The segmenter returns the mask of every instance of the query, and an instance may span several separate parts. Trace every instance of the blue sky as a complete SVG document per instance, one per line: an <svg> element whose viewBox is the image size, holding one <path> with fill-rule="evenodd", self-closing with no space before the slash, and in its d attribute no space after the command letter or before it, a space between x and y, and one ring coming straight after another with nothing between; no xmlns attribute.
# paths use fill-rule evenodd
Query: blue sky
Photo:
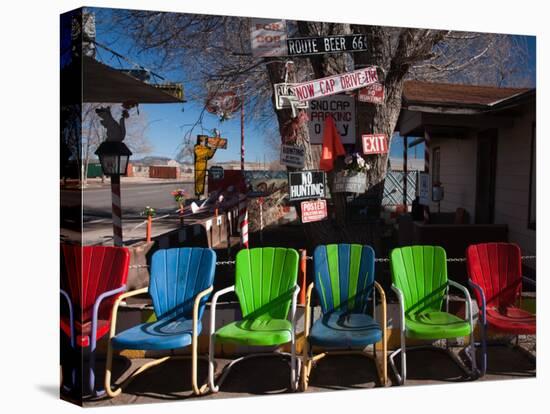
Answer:
<svg viewBox="0 0 550 414"><path fill-rule="evenodd" d="M189 124L194 124L203 108L203 102L189 101L182 104L146 104L140 105L140 112L144 111L147 115L148 120L147 135L153 151L149 154L135 154L136 159L146 155L162 156L171 158L175 157L186 133L189 129ZM195 128L193 135L204 132L208 133L215 128L220 130L223 137L228 139L228 149L217 151L213 161L227 161L240 159L240 117L238 111L232 119L225 121L221 123L216 115L205 113L203 120L204 131ZM101 14L111 12L107 9L95 9L97 13L96 18L97 41L106 45L135 62L147 67L155 58L155 53L137 55L132 50L132 40L119 35L115 36L107 31L101 21ZM267 161L274 156L273 151L266 151L266 132L255 121L247 119L245 114L245 137L246 153L245 157L247 162L263 161L265 156ZM174 70L163 73L158 73L170 81L175 82L183 80L185 68L182 64L181 70ZM534 71L535 65L536 48L534 35L527 38L530 55L529 69ZM402 137L398 137L393 140L391 147L391 155L401 157L403 153ZM120 67L120 63L106 52L100 50L98 58L116 67ZM409 158L423 158L423 143L415 148L409 149ZM273 122L269 127L277 129L275 112L272 114ZM201 86L184 84L184 89L196 88Z"/></svg>

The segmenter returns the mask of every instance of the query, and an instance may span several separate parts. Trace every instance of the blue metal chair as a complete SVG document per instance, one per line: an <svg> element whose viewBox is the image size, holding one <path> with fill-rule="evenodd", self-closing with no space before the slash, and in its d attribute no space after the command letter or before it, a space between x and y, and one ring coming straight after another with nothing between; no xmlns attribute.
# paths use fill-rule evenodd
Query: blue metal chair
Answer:
<svg viewBox="0 0 550 414"><path fill-rule="evenodd" d="M120 394L123 388L140 373L173 357L169 356L154 360L142 366L133 373L116 389L111 389L111 370L113 349L156 350L169 350L186 347L192 344L192 384L194 393L200 395L202 391L197 384L197 346L198 336L201 331L201 320L207 298L212 291L216 260L216 255L213 250L205 248L184 248L159 249L152 256L150 270L150 286L120 295L114 306L108 346L105 379L105 388L108 395L114 397ZM115 335L118 308L121 301L131 296L148 293L152 300L157 321L140 324Z"/></svg>
<svg viewBox="0 0 550 414"><path fill-rule="evenodd" d="M370 246L354 244L332 244L318 246L313 254L314 270L314 282L309 285L306 297L305 335L301 381L302 390L307 389L312 364L329 354L351 353L372 357L375 361L380 381L383 387L387 382L386 346L387 342L386 325L386 303L384 290L374 279L374 251ZM314 287L320 300L322 316L311 324L311 309L310 304L312 291ZM381 319L377 322L375 291L379 292L381 304ZM383 354L380 362L376 354L376 345L381 342ZM311 347L321 347L325 352L314 355ZM373 345L373 355L362 352L369 345Z"/></svg>

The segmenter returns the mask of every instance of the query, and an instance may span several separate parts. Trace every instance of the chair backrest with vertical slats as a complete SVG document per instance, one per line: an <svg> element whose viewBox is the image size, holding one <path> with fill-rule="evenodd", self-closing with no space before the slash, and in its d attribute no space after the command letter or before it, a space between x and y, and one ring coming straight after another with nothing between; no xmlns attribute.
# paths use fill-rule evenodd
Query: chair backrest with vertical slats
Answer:
<svg viewBox="0 0 550 414"><path fill-rule="evenodd" d="M511 243L484 243L467 246L467 268L469 278L483 289L488 306L505 306L513 304L521 293L522 286L521 281L522 272L521 267L521 251L518 245ZM476 300L481 304L481 298L475 289Z"/></svg>
<svg viewBox="0 0 550 414"><path fill-rule="evenodd" d="M440 310L442 306L448 279L447 273L446 252L441 246L408 246L393 249L390 256L390 264L393 284L403 292L405 312L411 312L416 313L421 311Z"/></svg>
<svg viewBox="0 0 550 414"><path fill-rule="evenodd" d="M374 282L375 256L374 250L369 245L349 244L331 244L317 246L313 255L313 259L315 287L320 300L323 313L338 310L353 312L365 312L368 298L372 290Z"/></svg>
<svg viewBox="0 0 550 414"><path fill-rule="evenodd" d="M92 316L93 306L97 298L103 293L120 287L126 284L130 257L128 249L123 247L103 246L85 246L62 244L61 288L67 291L73 304L75 313L75 320L83 324L91 320ZM99 310L99 319L110 319L111 304L117 298L112 296L103 303Z"/></svg>
<svg viewBox="0 0 550 414"><path fill-rule="evenodd" d="M208 248L183 247L157 250L152 256L151 260L149 293L152 299L154 308L157 318L178 317L192 318L193 307L196 296L202 291L213 285L216 261L216 254L213 250ZM201 300L199 308L199 321L202 315L208 295Z"/></svg>
<svg viewBox="0 0 550 414"><path fill-rule="evenodd" d="M292 297L293 288L297 282L299 256L297 250L286 248L263 247L265 248L243 249L236 255L236 267L235 290L239 300L243 316L261 319L283 319L287 317Z"/></svg>

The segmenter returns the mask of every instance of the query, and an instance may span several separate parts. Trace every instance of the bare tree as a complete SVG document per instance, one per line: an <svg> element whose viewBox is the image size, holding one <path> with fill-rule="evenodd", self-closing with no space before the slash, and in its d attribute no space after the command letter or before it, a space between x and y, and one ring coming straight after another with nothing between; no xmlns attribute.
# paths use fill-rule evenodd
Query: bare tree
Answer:
<svg viewBox="0 0 550 414"><path fill-rule="evenodd" d="M289 81L303 81L339 73L370 65L376 66L385 88L385 105L358 104L358 129L392 137L401 108L401 98L405 80L410 78L439 81L471 82L473 77L478 82L512 85L521 77L521 61L526 59L526 46L506 35L389 27L299 21L289 23L290 36L313 36L339 34L366 34L369 47L365 52L317 55L296 58L294 68L290 74ZM185 81L194 86L189 95L191 99L206 100L206 83L215 83L221 88L229 88L239 91L249 105L249 114L260 122L268 122L273 113L273 84L284 81L287 58L254 58L250 52L249 25L251 20L247 18L140 11L114 11L110 15L113 30L121 30L135 40L135 51L142 53L154 53L160 56L159 65L165 68L184 66ZM317 157L315 146L311 146L306 123L292 119L290 110L276 111L279 134L283 140L291 127L297 140L306 150L306 169L316 165ZM357 239L346 225L344 196L332 193L336 204L336 227L328 229L326 222L305 226L314 232L335 240L343 239L352 240ZM388 161L388 154L368 156L370 167L367 176L369 192L381 202L383 185ZM356 147L360 148L361 143L356 141Z"/></svg>
<svg viewBox="0 0 550 414"><path fill-rule="evenodd" d="M96 109L110 105L98 103L85 103L82 107L82 137L81 141L82 161L80 166L81 170L81 183L85 186L87 183L88 167L96 149L106 137L106 133L99 117L96 113ZM141 112L133 111L132 115L126 122L126 135L125 142L134 154L145 154L151 152L151 146L146 135L147 125L147 114L141 110ZM115 119L119 119L123 108L118 105L116 106L111 105L112 114Z"/></svg>

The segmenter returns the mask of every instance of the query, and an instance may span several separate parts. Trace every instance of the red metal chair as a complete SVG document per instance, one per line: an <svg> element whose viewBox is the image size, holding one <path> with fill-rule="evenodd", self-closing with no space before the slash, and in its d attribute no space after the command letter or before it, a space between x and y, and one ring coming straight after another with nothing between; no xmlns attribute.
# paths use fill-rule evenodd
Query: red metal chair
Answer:
<svg viewBox="0 0 550 414"><path fill-rule="evenodd" d="M76 351L77 347L90 348L89 385L91 394L100 394L95 392L95 352L97 341L109 332L110 327L112 306L119 295L125 291L130 257L128 249L121 247L99 246L85 246L61 244L62 259L61 274L61 294L67 304L68 312L61 315L60 324L61 331L70 339L71 348ZM75 367L72 371L72 386L75 387Z"/></svg>
<svg viewBox="0 0 550 414"><path fill-rule="evenodd" d="M522 281L536 286L535 281L522 276L521 257L521 249L514 243L483 243L482 244L470 245L467 249L467 267L470 284L474 289L481 316L480 321L482 328L481 337L482 355L482 370L481 375L485 374L487 367L487 328L500 333L516 335L536 333L536 315L522 309L518 305L522 292Z"/></svg>

